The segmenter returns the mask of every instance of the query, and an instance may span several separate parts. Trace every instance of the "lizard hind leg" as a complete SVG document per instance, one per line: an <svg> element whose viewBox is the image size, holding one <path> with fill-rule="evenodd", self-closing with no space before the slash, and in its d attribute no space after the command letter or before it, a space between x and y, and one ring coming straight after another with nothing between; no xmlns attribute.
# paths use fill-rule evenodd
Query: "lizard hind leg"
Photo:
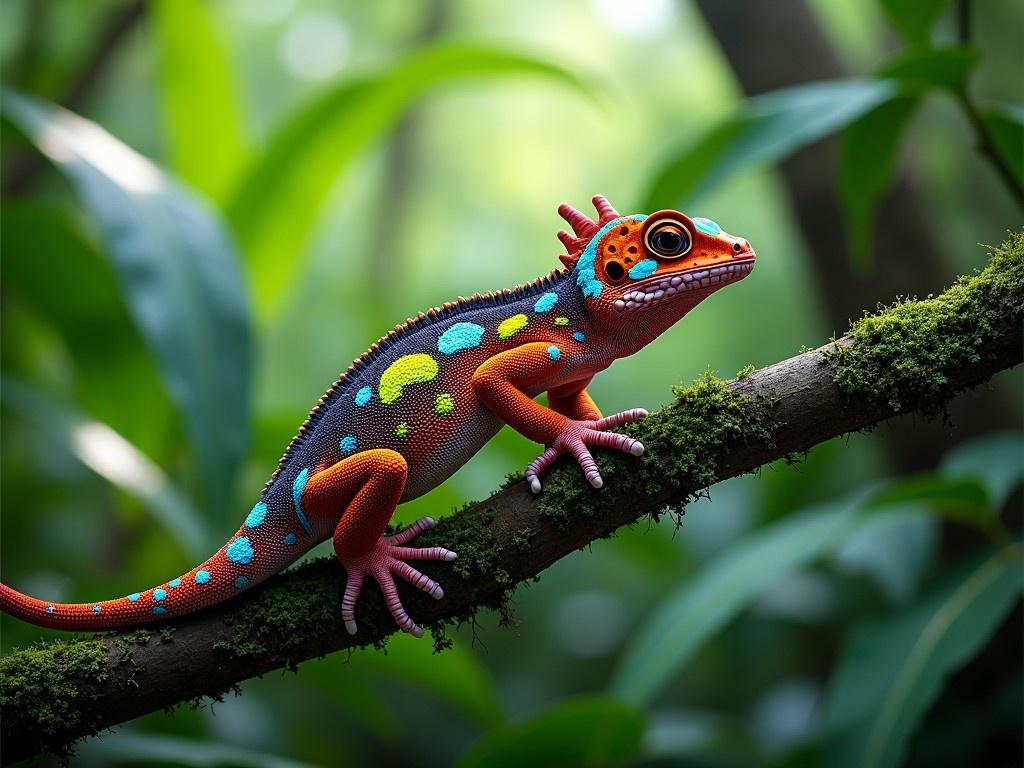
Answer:
<svg viewBox="0 0 1024 768"><path fill-rule="evenodd" d="M391 536L383 536L384 531L403 493L408 473L407 463L401 455L392 450L376 449L353 455L318 473L311 478L303 492L302 504L312 516L338 518L333 537L335 553L346 571L347 581L342 603L342 616L349 634L356 634L355 607L367 575L377 581L391 614L401 629L418 637L423 631L407 614L397 593L395 577L402 579L437 599L443 598L444 593L440 585L408 564L407 560L455 560L456 553L440 547L416 548L404 546L411 540L434 525L432 518L422 518L410 527Z"/></svg>

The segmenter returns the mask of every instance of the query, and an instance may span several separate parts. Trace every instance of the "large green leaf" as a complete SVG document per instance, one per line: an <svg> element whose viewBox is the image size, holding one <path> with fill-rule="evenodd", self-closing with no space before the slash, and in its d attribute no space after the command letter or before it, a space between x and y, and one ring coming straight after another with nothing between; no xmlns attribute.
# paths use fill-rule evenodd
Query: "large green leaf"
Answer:
<svg viewBox="0 0 1024 768"><path fill-rule="evenodd" d="M476 655L459 643L439 654L434 653L432 645L407 635L396 635L389 640L386 653L357 653L345 662L341 685L350 675L367 674L372 681L384 677L390 677L404 684L415 685L443 699L449 700L483 728L493 727L504 720L501 702L487 671Z"/></svg>
<svg viewBox="0 0 1024 768"><path fill-rule="evenodd" d="M217 218L196 199L153 165L91 122L58 107L6 90L0 106L5 116L71 181L84 211L97 228L105 252L115 267L123 295L141 332L158 361L167 390L180 410L192 445L206 509L225 514L237 465L246 446L249 412L250 337L246 299L231 239Z"/></svg>
<svg viewBox="0 0 1024 768"><path fill-rule="evenodd" d="M873 231L872 220L878 202L889 185L903 132L919 103L918 97L908 96L893 99L880 105L853 123L843 132L840 145L839 182L840 201L843 207L850 255L854 264L863 267L869 264Z"/></svg>
<svg viewBox="0 0 1024 768"><path fill-rule="evenodd" d="M998 514L1013 491L1024 482L1024 431L999 431L962 443L944 456L940 466L941 473L951 482L969 483L973 481L981 485L985 496L985 503L992 515Z"/></svg>
<svg viewBox="0 0 1024 768"><path fill-rule="evenodd" d="M646 195L643 210L685 206L741 170L771 164L849 124L898 94L898 84L888 80L856 78L795 86L748 99L736 114L710 129L700 140L663 164L655 176Z"/></svg>
<svg viewBox="0 0 1024 768"><path fill-rule="evenodd" d="M171 166L178 176L214 199L220 199L234 180L245 159L246 151L242 120L237 106L238 93L225 54L203 3L198 0L157 0L149 6L153 17L160 72L160 91L164 129Z"/></svg>
<svg viewBox="0 0 1024 768"><path fill-rule="evenodd" d="M413 102L435 87L452 81L526 75L540 76L587 94L589 90L580 79L563 68L527 55L467 45L445 44L421 50L376 75L341 83L324 91L310 104L296 113L275 132L266 150L244 174L228 207L229 217L249 263L258 314L265 319L284 297L297 260L308 240L323 203L335 180L367 146L383 135Z"/></svg>
<svg viewBox="0 0 1024 768"><path fill-rule="evenodd" d="M844 651L828 691L824 714L828 765L876 768L901 765L909 740L920 721L943 688L947 676L973 657L996 629L1021 593L1024 547L1015 545L955 575L911 608L855 632Z"/></svg>
<svg viewBox="0 0 1024 768"><path fill-rule="evenodd" d="M907 43L921 43L927 41L944 7L948 4L948 0L881 0L882 5L890 21Z"/></svg>
<svg viewBox="0 0 1024 768"><path fill-rule="evenodd" d="M208 553L208 531L202 519L184 496L154 463L133 445L106 424L93 420L40 391L6 376L2 381L2 400L5 407L46 436L51 444L66 449L85 466L142 504L181 546L187 555L197 559Z"/></svg>
<svg viewBox="0 0 1024 768"><path fill-rule="evenodd" d="M1018 180L1024 177L1024 105L1001 105L984 111L981 116L982 125L999 158Z"/></svg>
<svg viewBox="0 0 1024 768"><path fill-rule="evenodd" d="M638 754L644 731L644 722L639 713L620 702L598 697L584 697L560 704L518 725L491 731L465 753L457 764L462 768L520 768L525 765L534 768L560 768L564 766L577 766L581 768L599 768L603 766L621 766Z"/></svg>
<svg viewBox="0 0 1024 768"><path fill-rule="evenodd" d="M755 599L786 575L808 564L836 545L856 521L857 501L851 500L817 508L783 520L744 540L728 550L689 581L668 595L655 612L633 635L612 677L611 691L631 704L640 705L650 702L701 645Z"/></svg>
<svg viewBox="0 0 1024 768"><path fill-rule="evenodd" d="M879 76L896 79L907 85L919 88L940 88L956 92L964 87L969 76L980 61L980 50L969 47L947 47L908 51L887 62L878 72Z"/></svg>

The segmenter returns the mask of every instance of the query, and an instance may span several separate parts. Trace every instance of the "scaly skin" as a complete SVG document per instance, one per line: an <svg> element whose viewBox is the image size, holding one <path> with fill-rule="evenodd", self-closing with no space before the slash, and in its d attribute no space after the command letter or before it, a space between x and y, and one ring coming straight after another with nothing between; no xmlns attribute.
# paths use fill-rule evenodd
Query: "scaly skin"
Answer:
<svg viewBox="0 0 1024 768"><path fill-rule="evenodd" d="M575 233L557 233L568 253L560 257L565 267L529 285L447 304L400 325L355 362L323 396L288 448L261 497L235 535L215 555L178 578L141 593L96 603L57 604L30 598L0 583L0 609L37 625L72 630L107 630L177 617L225 600L271 576L329 537L348 577L341 609L348 632L356 633L355 607L367 575L379 584L400 628L417 636L422 632L403 609L394 582L396 576L440 600L443 588L408 564L408 560L452 560L456 554L440 547L417 549L405 545L434 522L427 517L394 536L382 535L397 505L426 493L452 475L506 423L546 448L526 471L533 492L541 492L540 474L562 453L572 453L594 488L604 483L589 450L594 445L640 456L644 446L629 437L605 431L647 416L640 408L604 417L585 390L593 375L644 347L717 289L743 278L752 268L755 256L747 241L724 234L714 222L664 210L650 216L620 216L602 196L596 196L597 222L565 204L558 209ZM550 408L533 401L541 392L547 392Z"/></svg>

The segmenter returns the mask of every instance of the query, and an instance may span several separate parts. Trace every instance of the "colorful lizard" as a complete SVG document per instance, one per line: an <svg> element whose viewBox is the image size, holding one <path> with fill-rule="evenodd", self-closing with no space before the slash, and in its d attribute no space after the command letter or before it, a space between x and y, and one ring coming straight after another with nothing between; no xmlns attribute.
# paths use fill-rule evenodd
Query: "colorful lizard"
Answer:
<svg viewBox="0 0 1024 768"><path fill-rule="evenodd" d="M756 259L748 241L725 234L715 222L666 209L650 215L620 216L602 195L594 197L597 222L567 204L558 208L575 233L557 232L568 253L559 257L565 267L528 285L445 304L400 325L358 358L321 398L291 442L261 496L236 533L217 553L185 574L152 589L111 600L81 604L56 604L28 597L0 583L0 609L37 625L70 630L106 630L180 616L228 599L279 572L317 544L333 536L335 554L348 575L340 610L348 633L356 634L355 606L367 575L378 583L397 625L416 636L423 633L403 609L395 584L395 576L440 600L442 587L407 563L411 560L454 560L457 554L441 547L413 548L407 544L434 523L428 517L393 535L383 535L397 505L426 493L454 473L505 424L547 448L527 467L526 478L534 493L541 490L540 474L563 453L572 454L595 489L603 482L588 447L597 446L642 455L643 445L626 435L607 431L647 416L639 407L604 417L585 389L593 376L617 359L639 351L717 289L746 277ZM533 400L546 391L549 408Z"/></svg>

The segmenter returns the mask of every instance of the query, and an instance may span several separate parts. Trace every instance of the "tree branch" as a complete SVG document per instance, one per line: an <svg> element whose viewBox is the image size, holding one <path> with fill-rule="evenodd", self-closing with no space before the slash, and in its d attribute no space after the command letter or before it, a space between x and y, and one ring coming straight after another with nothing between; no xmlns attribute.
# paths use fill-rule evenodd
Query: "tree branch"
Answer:
<svg viewBox="0 0 1024 768"><path fill-rule="evenodd" d="M410 613L432 630L437 644L444 645L444 625L467 618L481 606L502 609L512 587L587 544L643 517L683 503L713 482L749 472L769 462L806 451L814 445L910 411L936 416L955 395L1022 361L1024 306L1024 234L1013 234L980 275L962 279L937 298L902 303L861 319L843 339L724 383L708 375L687 389L676 388L676 402L629 429L649 448L641 459L603 453L598 460L607 485L600 491L591 490L576 467L563 464L550 473L539 497L519 481L439 522L419 543L441 543L460 552L460 560L424 568L445 585L446 597L437 603L408 588L403 595ZM170 625L50 644L13 652L0 660L0 715L5 763L46 751L65 752L73 741L152 711L209 696L218 697L246 679L342 649L381 644L396 629L377 590L368 589L357 611L360 633L353 639L345 633L338 608L344 584L342 569L326 557L303 565L236 599Z"/></svg>

